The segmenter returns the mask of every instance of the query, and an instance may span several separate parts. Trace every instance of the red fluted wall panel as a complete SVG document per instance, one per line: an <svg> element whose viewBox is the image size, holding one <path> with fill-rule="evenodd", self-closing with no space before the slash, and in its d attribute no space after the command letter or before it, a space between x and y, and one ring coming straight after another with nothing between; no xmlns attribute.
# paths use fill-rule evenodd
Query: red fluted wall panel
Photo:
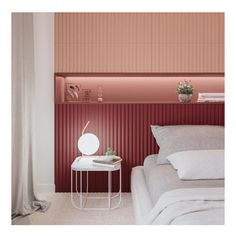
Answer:
<svg viewBox="0 0 236 236"><path fill-rule="evenodd" d="M106 151L107 147L112 147L123 159L122 172L122 192L130 192L130 176L132 167L143 164L143 161L146 156L158 152L158 148L151 133L150 126L152 124L166 125L189 124L199 124L224 125L224 104L176 104L171 104L55 104L55 183L57 192L66 192L70 191L70 165L79 153L77 146L78 139L86 122L90 119L90 124L86 132L94 132L99 138L100 142L100 148L97 154L102 154ZM89 187L90 191L107 191L107 181L105 173L91 173ZM113 190L117 189L118 176L116 174L113 179Z"/></svg>

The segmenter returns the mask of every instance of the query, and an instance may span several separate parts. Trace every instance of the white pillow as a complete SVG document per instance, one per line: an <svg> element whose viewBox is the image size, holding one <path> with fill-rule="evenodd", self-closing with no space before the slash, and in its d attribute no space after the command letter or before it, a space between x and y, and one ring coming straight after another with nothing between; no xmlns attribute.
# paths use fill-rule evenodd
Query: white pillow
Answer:
<svg viewBox="0 0 236 236"><path fill-rule="evenodd" d="M204 125L181 125L165 126L151 125L151 129L154 136L159 147L160 147L157 162L158 160L158 164L163 164L168 163L166 158L171 154L177 152L191 150L207 150L224 149L224 126Z"/></svg>
<svg viewBox="0 0 236 236"><path fill-rule="evenodd" d="M172 165L177 171L179 178L184 180L205 179L224 179L224 150L193 150L187 151L177 152L170 155L167 158Z"/></svg>

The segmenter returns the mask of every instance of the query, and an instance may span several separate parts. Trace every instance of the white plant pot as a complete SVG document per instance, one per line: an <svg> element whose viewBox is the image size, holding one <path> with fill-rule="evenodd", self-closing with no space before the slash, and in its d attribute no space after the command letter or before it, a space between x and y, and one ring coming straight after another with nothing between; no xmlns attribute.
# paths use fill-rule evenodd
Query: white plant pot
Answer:
<svg viewBox="0 0 236 236"><path fill-rule="evenodd" d="M178 98L181 103L189 103L191 101L192 95L193 94L180 94L179 93Z"/></svg>
<svg viewBox="0 0 236 236"><path fill-rule="evenodd" d="M109 161L113 160L114 156L115 155L105 155L107 156L103 156L99 158L100 160L105 161Z"/></svg>

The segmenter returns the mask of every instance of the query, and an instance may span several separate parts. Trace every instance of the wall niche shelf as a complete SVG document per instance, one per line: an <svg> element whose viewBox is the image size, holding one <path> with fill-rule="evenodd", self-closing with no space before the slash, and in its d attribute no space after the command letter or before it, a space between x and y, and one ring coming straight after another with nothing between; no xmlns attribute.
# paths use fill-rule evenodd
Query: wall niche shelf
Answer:
<svg viewBox="0 0 236 236"><path fill-rule="evenodd" d="M198 92L224 92L224 73L55 73L54 79L55 99L55 104L79 104L84 103L93 104L102 103L106 104L133 103L179 103L176 92L176 87L179 81L185 80L191 80L192 83L195 89L195 93L193 94L192 103L196 103Z"/></svg>

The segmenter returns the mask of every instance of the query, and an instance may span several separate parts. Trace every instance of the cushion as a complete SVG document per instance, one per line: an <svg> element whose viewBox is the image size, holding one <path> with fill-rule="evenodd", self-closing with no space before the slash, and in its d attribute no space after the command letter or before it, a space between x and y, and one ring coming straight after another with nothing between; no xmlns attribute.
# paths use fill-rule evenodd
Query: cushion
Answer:
<svg viewBox="0 0 236 236"><path fill-rule="evenodd" d="M184 180L188 180L211 179L224 179L224 150L193 150L191 151L176 152L170 155L167 158L175 169L177 170L177 173L180 179Z"/></svg>
<svg viewBox="0 0 236 236"><path fill-rule="evenodd" d="M168 163L166 157L173 153L181 151L192 150L199 150L220 149L224 149L224 126L198 125L187 125L165 126L151 125L151 129L154 136L159 147L158 163L163 164Z"/></svg>

